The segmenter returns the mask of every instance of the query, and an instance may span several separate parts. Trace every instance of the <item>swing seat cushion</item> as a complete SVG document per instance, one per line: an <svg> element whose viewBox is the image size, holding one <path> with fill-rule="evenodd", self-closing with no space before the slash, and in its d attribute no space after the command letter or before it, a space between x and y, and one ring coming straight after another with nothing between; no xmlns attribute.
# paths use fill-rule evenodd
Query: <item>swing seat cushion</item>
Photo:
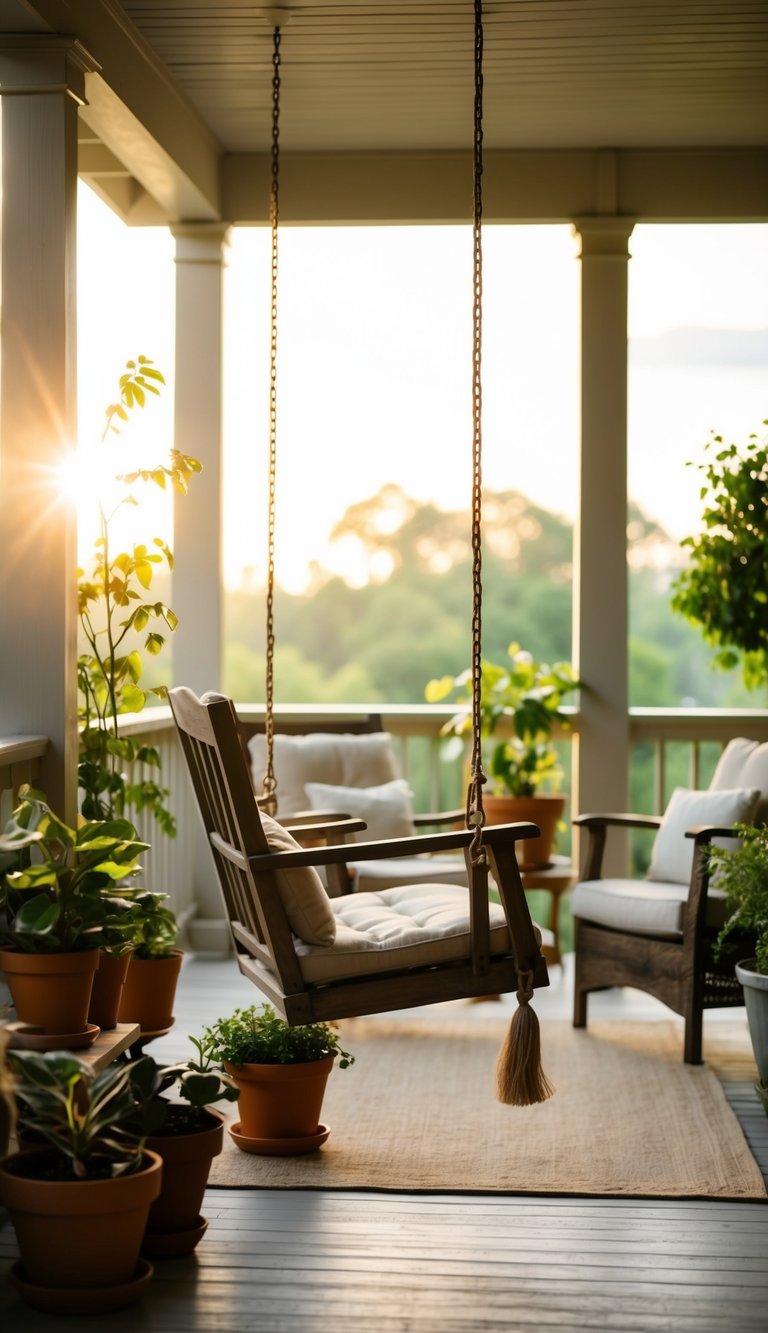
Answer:
<svg viewBox="0 0 768 1333"><path fill-rule="evenodd" d="M336 921L336 938L331 946L319 947L299 938L296 942L296 951L303 978L307 983L320 984L343 979L465 960L470 957L469 901L466 887L432 883L415 884L329 900ZM508 953L511 945L503 907L490 903L491 952L494 956ZM539 944L543 932L534 926Z"/></svg>

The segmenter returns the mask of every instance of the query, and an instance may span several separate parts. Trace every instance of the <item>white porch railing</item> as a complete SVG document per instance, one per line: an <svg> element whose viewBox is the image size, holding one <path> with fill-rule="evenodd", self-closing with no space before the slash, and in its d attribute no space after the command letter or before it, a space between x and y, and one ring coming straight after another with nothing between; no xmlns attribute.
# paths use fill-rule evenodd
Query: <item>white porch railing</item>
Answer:
<svg viewBox="0 0 768 1333"><path fill-rule="evenodd" d="M167 892L182 926L194 920L192 936L196 948L226 948L227 937L221 919L219 891L168 707L159 707L121 721L123 733L148 737L161 754L163 785L171 789L169 803L177 822L178 834L174 840L158 834L150 815L140 815L136 821L141 837L152 846L144 859L146 887ZM732 738L743 734L759 741L768 740L768 710L686 710L637 708L630 710L631 766L649 746L653 756L653 779L645 813L659 813L664 807L672 780L691 787L706 786L718 752ZM452 807L463 800L461 758L448 765L441 760L440 727L456 711L448 706L372 704L368 705L280 705L277 716L310 726L321 718L343 720L371 713L381 715L383 727L392 734L403 775L411 777L421 795L416 806L424 811ZM4 812L9 810L13 791L23 781L40 782L45 738L13 737L0 741L0 788ZM578 711L568 710L569 731L559 734L564 742L580 732ZM243 705L238 708L245 721L263 717L263 705Z"/></svg>

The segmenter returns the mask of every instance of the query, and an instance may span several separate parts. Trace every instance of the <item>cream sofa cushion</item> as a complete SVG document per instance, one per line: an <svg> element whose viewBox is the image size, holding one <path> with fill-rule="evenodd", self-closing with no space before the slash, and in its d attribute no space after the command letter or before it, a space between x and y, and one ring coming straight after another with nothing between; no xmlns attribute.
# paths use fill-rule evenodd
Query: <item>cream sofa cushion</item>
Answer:
<svg viewBox="0 0 768 1333"><path fill-rule="evenodd" d="M292 931L299 939L325 949L334 943L336 936L336 921L329 897L314 867L296 867L289 870L278 870L274 872L281 900ZM260 811L261 822L271 851L301 850L299 845L289 832L267 814Z"/></svg>
<svg viewBox="0 0 768 1333"><path fill-rule="evenodd" d="M274 766L277 783L278 815L292 815L311 808L305 787L308 782L353 788L374 786L390 782L398 777L389 733L377 732L363 735L318 733L296 736L275 735L274 740ZM255 791L261 794L266 761L265 736L255 734L248 743Z"/></svg>
<svg viewBox="0 0 768 1333"><path fill-rule="evenodd" d="M693 860L694 842L685 836L686 830L699 825L712 825L726 827L735 823L750 823L760 796L760 790L743 788L699 791L676 788L671 797L655 839L647 879L689 885ZM718 845L737 845L737 839L718 839Z"/></svg>
<svg viewBox="0 0 768 1333"><path fill-rule="evenodd" d="M412 800L412 792L406 780L399 778L383 784L365 787L332 786L325 783L306 782L305 787L311 809L341 813L364 820L367 826L366 830L351 835L351 841L372 841L413 836L414 830Z"/></svg>
<svg viewBox="0 0 768 1333"><path fill-rule="evenodd" d="M469 901L467 889L448 884L415 884L374 893L359 893L330 901L336 920L336 941L330 948L322 949L300 941L295 944L302 975L307 983L321 983L346 978L466 959L470 954ZM502 906L490 903L491 955L500 955L509 952L510 940ZM537 938L541 940L542 933L536 928Z"/></svg>
<svg viewBox="0 0 768 1333"><path fill-rule="evenodd" d="M607 878L577 884L572 893L571 909L574 916L618 931L678 940L682 934L684 910L688 895L688 884ZM710 888L707 896L706 921L708 927L719 929L725 922L727 913L723 894Z"/></svg>

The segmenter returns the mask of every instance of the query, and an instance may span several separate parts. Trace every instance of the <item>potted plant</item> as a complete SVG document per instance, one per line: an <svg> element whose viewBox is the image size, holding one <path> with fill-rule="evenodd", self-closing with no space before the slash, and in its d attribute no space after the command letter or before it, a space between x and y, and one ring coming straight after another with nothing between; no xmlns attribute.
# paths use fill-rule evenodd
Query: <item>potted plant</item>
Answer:
<svg viewBox="0 0 768 1333"><path fill-rule="evenodd" d="M119 735L119 717L142 711L150 694L165 697L163 685L146 689L142 684L144 666L141 649L155 658L164 648L166 630L174 631L178 618L164 602L151 599L153 577L160 565L173 569L173 553L162 539L132 545L129 550L114 549L112 522L122 508L139 504L133 491L137 482L186 493L191 476L203 470L199 460L171 448L167 463L116 474L115 479L124 489L112 506L99 502L99 526L89 570L78 569L78 612L84 649L78 659L80 750L78 774L82 814L91 820L122 816L129 810L150 810L163 833L175 835L175 820L164 803L168 793L146 770L160 770L159 752L137 739ZM119 381L118 400L107 407L100 445L117 436L135 408L144 408L150 394L157 396L166 381L148 357L128 361ZM138 775L129 776L129 766L138 766Z"/></svg>
<svg viewBox="0 0 768 1333"><path fill-rule="evenodd" d="M169 1030L174 1021L173 1008L177 984L183 959L183 951L175 947L178 929L174 913L168 905L168 895L144 890L133 893L129 889L131 938L132 950L118 1010L119 1022L139 1023L143 1036L159 1035Z"/></svg>
<svg viewBox="0 0 768 1333"><path fill-rule="evenodd" d="M32 1130L35 1145L0 1162L0 1200L9 1210L17 1236L22 1261L11 1270L11 1279L24 1299L36 1307L58 1313L104 1312L130 1303L142 1295L152 1275L152 1267L139 1253L151 1203L159 1194L162 1162L133 1131L137 1101L132 1085L142 1063L110 1066L98 1073L70 1052L15 1052L9 1057L15 1079L20 1131Z"/></svg>
<svg viewBox="0 0 768 1333"><path fill-rule="evenodd" d="M106 923L113 919L115 884L140 872L135 857L147 845L139 841L129 820L86 820L74 831L55 815L42 794L26 786L20 789L20 800L0 840L0 967L5 973L19 1022L37 1027L53 1037L66 1036L73 1042L78 1034L87 1034L91 991Z"/></svg>
<svg viewBox="0 0 768 1333"><path fill-rule="evenodd" d="M342 1070L352 1064L355 1058L341 1048L338 1033L327 1024L292 1026L280 1018L269 1004L235 1010L231 1017L221 1019L204 1030L203 1042L209 1058L221 1064L240 1092L240 1120L228 1130L236 1144L245 1151L274 1155L291 1155L312 1151L326 1141L330 1129L320 1123L320 1113L327 1080L337 1056Z"/></svg>
<svg viewBox="0 0 768 1333"><path fill-rule="evenodd" d="M751 1041L758 1070L757 1091L768 1113L768 827L736 825L742 844L735 849L711 846L708 851L709 868L716 874L717 888L725 893L729 917L719 935L716 948L720 955L736 939L753 941L754 956L735 963L736 975L743 988Z"/></svg>
<svg viewBox="0 0 768 1333"><path fill-rule="evenodd" d="M141 1252L152 1257L179 1257L191 1252L204 1234L208 1224L200 1211L212 1160L222 1149L225 1117L211 1105L218 1101L235 1102L239 1091L215 1067L201 1040L191 1037L198 1058L161 1068L152 1061L142 1061L133 1085L138 1102L137 1130L146 1133L146 1147L160 1155L163 1162L162 1186L159 1195L151 1205Z"/></svg>
<svg viewBox="0 0 768 1333"><path fill-rule="evenodd" d="M508 664L502 665L483 660L481 671L480 727L490 791L482 798L488 823L530 821L539 825L542 837L524 841L522 870L532 870L549 864L554 837L565 806L565 798L559 791L563 773L552 737L555 719L564 727L568 727L560 706L565 695L581 687L571 664L560 662L550 665L539 662L514 642L508 647ZM472 730L472 678L469 669L458 676L430 680L424 694L430 704L443 701L457 689L464 695L460 710L443 726L443 734L465 738ZM511 728L511 735L498 735L503 726Z"/></svg>
<svg viewBox="0 0 768 1333"><path fill-rule="evenodd" d="M741 664L745 686L756 689L768 681L768 567L764 517L765 495L768 482L768 440L753 433L745 446L725 445L722 436L713 433L703 452L709 456L698 466L705 476L700 495L704 503L701 531L684 539L680 545L689 550L689 563L673 585L672 608L700 629L706 641L717 649L713 665L726 670Z"/></svg>

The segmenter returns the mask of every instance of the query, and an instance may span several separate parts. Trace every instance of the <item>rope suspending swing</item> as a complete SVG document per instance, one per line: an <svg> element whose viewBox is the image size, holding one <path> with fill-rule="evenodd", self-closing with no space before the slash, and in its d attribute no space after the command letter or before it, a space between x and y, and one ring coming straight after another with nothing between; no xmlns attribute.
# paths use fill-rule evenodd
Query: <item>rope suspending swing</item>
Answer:
<svg viewBox="0 0 768 1333"><path fill-rule="evenodd" d="M472 410L472 504L471 509L472 563L472 748L466 806L466 823L475 833L469 850L472 893L488 894L488 857L481 840L485 817L483 806L482 788L486 780L482 767L481 744L482 645L482 279L483 69L483 43L482 0L474 0L473 263ZM533 995L533 974L527 971L519 976L518 1005L498 1057L496 1072L496 1090L499 1101L511 1105L527 1105L541 1102L552 1095L553 1089L541 1068L539 1020L529 1003Z"/></svg>

